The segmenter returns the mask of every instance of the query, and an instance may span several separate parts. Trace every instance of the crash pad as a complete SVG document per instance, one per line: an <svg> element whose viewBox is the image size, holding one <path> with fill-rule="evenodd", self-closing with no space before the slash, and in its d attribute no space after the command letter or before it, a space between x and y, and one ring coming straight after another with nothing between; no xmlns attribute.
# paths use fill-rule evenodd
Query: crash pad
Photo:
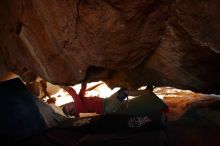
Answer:
<svg viewBox="0 0 220 146"><path fill-rule="evenodd" d="M0 107L0 139L3 140L9 140L9 141L13 140L17 140L21 139L34 135L43 131L47 128L43 118L40 113L38 109L38 107L36 103L36 97L31 94L26 88L22 81L18 78L10 80L1 82L0 83L0 100L1 98Z"/></svg>
<svg viewBox="0 0 220 146"><path fill-rule="evenodd" d="M139 116L150 115L157 112L167 108L167 105L156 95L152 92L150 91L145 94L132 99L124 102L117 110L114 114L123 115Z"/></svg>

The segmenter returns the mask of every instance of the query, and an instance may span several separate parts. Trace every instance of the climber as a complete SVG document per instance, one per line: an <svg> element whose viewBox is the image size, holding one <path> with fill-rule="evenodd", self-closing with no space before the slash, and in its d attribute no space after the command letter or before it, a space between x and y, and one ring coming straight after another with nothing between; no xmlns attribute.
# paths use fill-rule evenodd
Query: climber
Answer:
<svg viewBox="0 0 220 146"><path fill-rule="evenodd" d="M71 87L63 87L63 89L67 91L72 97L74 101L74 104L73 102L70 104L63 107L64 113L72 115L74 112L74 116L78 117L79 115L79 113L90 113L95 112L98 114L105 114L110 113L117 109L117 107L119 107L122 101L127 97L128 97L128 94L126 89L120 89L117 93L113 94L110 98L106 98L106 99L98 97L85 97L85 94L87 85L86 83L82 83L81 85L81 89L78 95L75 90Z"/></svg>
<svg viewBox="0 0 220 146"><path fill-rule="evenodd" d="M124 99L128 97L128 92L129 94L129 95L136 96L150 91L146 90L140 90L128 91L127 89L123 88L122 88L117 92L110 97L109 98L91 97L85 97L85 94L87 85L86 83L82 83L81 85L81 89L78 95L75 90L71 87L63 87L63 89L67 91L72 97L74 101L74 104L73 102L68 104L63 107L63 111L68 115L73 115L77 117L79 116L79 113L90 113L94 112L98 114L106 114L111 113L117 110L120 106L124 100Z"/></svg>

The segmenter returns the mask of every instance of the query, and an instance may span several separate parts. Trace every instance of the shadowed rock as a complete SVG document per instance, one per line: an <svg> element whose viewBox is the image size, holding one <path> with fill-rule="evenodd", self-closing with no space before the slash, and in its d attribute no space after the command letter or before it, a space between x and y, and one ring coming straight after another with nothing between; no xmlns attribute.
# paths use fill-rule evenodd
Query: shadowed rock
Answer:
<svg viewBox="0 0 220 146"><path fill-rule="evenodd" d="M217 0L203 0L199 1L195 0L134 0L95 0L91 1L87 0L72 0L58 1L52 0L48 1L40 0L10 0L10 1L0 1L0 54L2 62L11 70L20 75L25 69L31 71L49 81L56 84L75 84L85 80L90 81L103 80L111 86L124 86L132 88L136 88L142 85L151 84L158 86L172 86L184 89L189 89L205 93L220 93L220 80L218 76L220 72L220 45L219 41L220 37L220 18L219 11L220 2Z"/></svg>

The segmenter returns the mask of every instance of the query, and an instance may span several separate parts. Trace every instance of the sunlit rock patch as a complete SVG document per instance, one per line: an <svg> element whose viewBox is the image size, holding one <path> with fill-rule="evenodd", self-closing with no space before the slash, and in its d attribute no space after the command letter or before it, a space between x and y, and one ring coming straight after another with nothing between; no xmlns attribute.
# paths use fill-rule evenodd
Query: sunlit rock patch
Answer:
<svg viewBox="0 0 220 146"><path fill-rule="evenodd" d="M167 115L168 120L171 121L179 119L189 108L206 107L210 104L218 100L220 100L220 96L218 95L212 95L197 93L187 90L182 90L170 87L159 87L161 88L156 88L154 91L158 96L164 100L164 101L168 106L170 111Z"/></svg>

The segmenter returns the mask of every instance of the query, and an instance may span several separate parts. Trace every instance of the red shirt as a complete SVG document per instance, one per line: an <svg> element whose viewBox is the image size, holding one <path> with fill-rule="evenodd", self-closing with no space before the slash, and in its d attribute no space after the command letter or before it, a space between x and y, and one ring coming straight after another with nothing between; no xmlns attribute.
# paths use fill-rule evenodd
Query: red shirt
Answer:
<svg viewBox="0 0 220 146"><path fill-rule="evenodd" d="M74 101L75 107L75 116L78 117L79 115L79 113L87 113L96 112L98 114L104 114L104 99L99 97L84 97L86 89L86 83L82 83L82 86L79 95L78 95L74 89L70 87L66 87L65 89L72 97Z"/></svg>

